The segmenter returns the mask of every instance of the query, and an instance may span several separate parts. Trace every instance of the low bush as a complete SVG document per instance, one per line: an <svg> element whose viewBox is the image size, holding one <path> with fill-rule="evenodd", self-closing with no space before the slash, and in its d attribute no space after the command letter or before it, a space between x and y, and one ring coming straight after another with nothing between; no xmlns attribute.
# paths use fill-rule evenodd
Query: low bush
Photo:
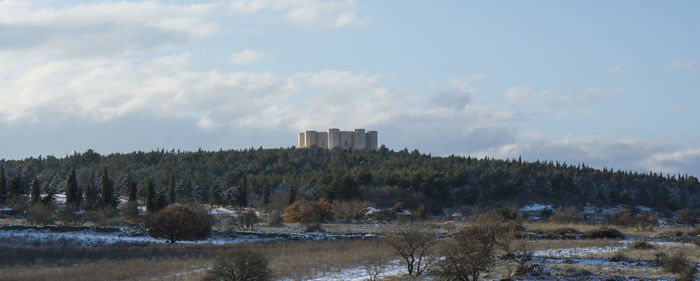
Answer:
<svg viewBox="0 0 700 281"><path fill-rule="evenodd" d="M268 226L277 227L277 226L281 226L284 220L280 212L275 210L274 210L270 212L268 222L267 221Z"/></svg>
<svg viewBox="0 0 700 281"><path fill-rule="evenodd" d="M236 216L231 218L233 224L240 228L244 230L254 230L254 228L255 224L259 222L259 219L255 211L251 210L243 213L241 213Z"/></svg>
<svg viewBox="0 0 700 281"><path fill-rule="evenodd" d="M546 230L541 233L543 238L546 239L578 239L582 238L583 234L583 233L575 229L571 228L558 228L556 229Z"/></svg>
<svg viewBox="0 0 700 281"><path fill-rule="evenodd" d="M637 240L632 243L632 248L637 249L645 250L649 249L653 249L656 247L653 245L645 240Z"/></svg>
<svg viewBox="0 0 700 281"><path fill-rule="evenodd" d="M27 221L33 224L39 224L44 225L53 224L54 220L54 216L55 212L54 212L53 208L42 203L36 203L32 205L30 213L26 217Z"/></svg>
<svg viewBox="0 0 700 281"><path fill-rule="evenodd" d="M178 240L198 240L204 238L210 233L214 220L212 216L205 210L200 209L195 206L185 206L178 204L172 204L157 213L148 219L147 225L150 235L157 238L164 238L168 239L170 243L174 243Z"/></svg>
<svg viewBox="0 0 700 281"><path fill-rule="evenodd" d="M584 232L583 234L583 238L586 239L619 239L624 238L624 234L617 230L616 229L603 227L603 228L598 229Z"/></svg>
<svg viewBox="0 0 700 281"><path fill-rule="evenodd" d="M572 223L581 221L581 216L579 215L578 210L574 207L567 207L563 208L558 208L549 218L550 222L563 223Z"/></svg>
<svg viewBox="0 0 700 281"><path fill-rule="evenodd" d="M57 212L58 218L61 223L65 225L83 225L86 220L86 216L85 211L68 208L62 210Z"/></svg>
<svg viewBox="0 0 700 281"><path fill-rule="evenodd" d="M297 201L285 209L285 218L287 222L294 223L302 223L306 224L311 223L320 223L332 218L333 218L333 213L329 204L321 200L313 202L301 200L303 201Z"/></svg>
<svg viewBox="0 0 700 281"><path fill-rule="evenodd" d="M211 270L206 275L203 280L208 281L217 281L221 280L230 281L263 281L272 280L272 273L270 269L268 260L261 254L248 250L235 250L219 257Z"/></svg>

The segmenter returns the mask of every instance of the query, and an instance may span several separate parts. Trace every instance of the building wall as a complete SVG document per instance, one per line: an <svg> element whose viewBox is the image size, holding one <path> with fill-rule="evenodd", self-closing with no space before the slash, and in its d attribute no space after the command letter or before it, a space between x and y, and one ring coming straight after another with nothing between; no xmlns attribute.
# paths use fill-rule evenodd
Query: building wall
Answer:
<svg viewBox="0 0 700 281"><path fill-rule="evenodd" d="M329 148L328 143L328 133L326 132L317 132L316 135L316 144L318 147Z"/></svg>
<svg viewBox="0 0 700 281"><path fill-rule="evenodd" d="M298 137L298 147L300 148L304 148L306 147L305 142L305 133L301 132Z"/></svg>
<svg viewBox="0 0 700 281"><path fill-rule="evenodd" d="M377 150L378 148L378 142L377 137L378 139L378 135L377 131L367 131L366 134L366 145L367 149L372 150Z"/></svg>
<svg viewBox="0 0 700 281"><path fill-rule="evenodd" d="M365 149L366 147L366 137L365 130L363 129L355 129L353 133L353 138L352 136L353 142L353 149Z"/></svg>
<svg viewBox="0 0 700 281"><path fill-rule="evenodd" d="M331 149L342 146L341 145L341 143L340 130L336 128L332 128L328 129L328 148Z"/></svg>
<svg viewBox="0 0 700 281"><path fill-rule="evenodd" d="M311 130L299 133L298 138L298 148L307 148L315 146L332 149L332 148L339 147L346 149L365 149L376 150L378 145L377 136L377 131L366 131L363 129L356 129L353 131L341 131L336 128L331 128L326 132L319 132Z"/></svg>
<svg viewBox="0 0 700 281"><path fill-rule="evenodd" d="M347 149L352 149L353 147L353 132L347 131L341 131L340 134L340 139L341 139L340 143L340 147Z"/></svg>
<svg viewBox="0 0 700 281"><path fill-rule="evenodd" d="M307 147L317 146L317 132L315 131L306 131L305 134L305 147L309 148Z"/></svg>

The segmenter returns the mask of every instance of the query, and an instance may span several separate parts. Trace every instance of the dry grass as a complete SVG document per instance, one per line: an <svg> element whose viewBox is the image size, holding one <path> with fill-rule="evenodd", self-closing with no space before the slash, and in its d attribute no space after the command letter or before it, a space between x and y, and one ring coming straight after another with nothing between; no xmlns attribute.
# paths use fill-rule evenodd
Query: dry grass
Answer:
<svg viewBox="0 0 700 281"><path fill-rule="evenodd" d="M152 278L167 280L199 280L209 266L213 264L216 256L226 251L241 249L248 249L261 252L269 258L271 267L276 277L283 278L302 279L316 273L334 271L358 265L364 259L372 257L385 258L393 258L393 254L387 243L377 240L355 240L351 241L339 241L256 243L229 245L168 245L137 247L109 247L53 249L38 247L2 247L0 251L5 252L0 270L0 280L139 280Z"/></svg>

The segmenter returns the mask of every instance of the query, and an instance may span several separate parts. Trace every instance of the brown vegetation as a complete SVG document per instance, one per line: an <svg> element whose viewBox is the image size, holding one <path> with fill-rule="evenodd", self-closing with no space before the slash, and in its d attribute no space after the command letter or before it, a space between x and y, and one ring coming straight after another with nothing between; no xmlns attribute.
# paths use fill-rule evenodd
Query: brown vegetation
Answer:
<svg viewBox="0 0 700 281"><path fill-rule="evenodd" d="M173 204L160 211L148 219L147 226L149 230L149 234L154 237L168 239L171 244L178 240L197 240L206 237L209 233L214 222L213 218L210 216L206 210L200 210L195 207L188 207L177 204Z"/></svg>

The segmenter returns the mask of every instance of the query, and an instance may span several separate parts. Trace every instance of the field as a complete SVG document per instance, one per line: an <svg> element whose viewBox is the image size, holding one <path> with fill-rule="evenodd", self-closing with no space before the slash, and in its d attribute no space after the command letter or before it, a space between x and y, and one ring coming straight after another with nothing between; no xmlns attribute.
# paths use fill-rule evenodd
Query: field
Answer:
<svg viewBox="0 0 700 281"><path fill-rule="evenodd" d="M379 261L383 264L379 277L388 280L402 280L406 272L405 267L390 245L382 238L402 223L321 224L322 231L304 234L304 227L296 223L272 227L259 222L253 231L230 230L225 224L218 224L210 238L196 242L180 242L172 244L121 228L95 227L42 227L19 224L22 220L2 219L0 229L0 280L201 280L222 253L246 249L260 253L268 258L275 280L368 280L370 276L364 265L369 261ZM554 279L565 280L614 280L626 278L630 280L675 280L679 275L666 272L659 260L659 252L669 256L682 253L692 267L697 268L700 261L700 248L694 243L692 229L682 228L658 228L654 230L640 231L633 227L616 227L623 236L611 238L591 238L589 234L601 229L601 225L583 224L526 223L520 233L524 235L536 233L535 237L523 237L511 243L524 245L532 256L528 263L536 266L527 275L520 275L517 279L530 280ZM433 248L437 256L449 237L460 230L470 226L470 222L450 222L429 221L421 224L421 230L432 233L438 238ZM517 265L509 261L499 260L493 268L481 276L487 280L510 278ZM647 241L648 249L637 248L635 241ZM431 280L430 273L420 278Z"/></svg>

